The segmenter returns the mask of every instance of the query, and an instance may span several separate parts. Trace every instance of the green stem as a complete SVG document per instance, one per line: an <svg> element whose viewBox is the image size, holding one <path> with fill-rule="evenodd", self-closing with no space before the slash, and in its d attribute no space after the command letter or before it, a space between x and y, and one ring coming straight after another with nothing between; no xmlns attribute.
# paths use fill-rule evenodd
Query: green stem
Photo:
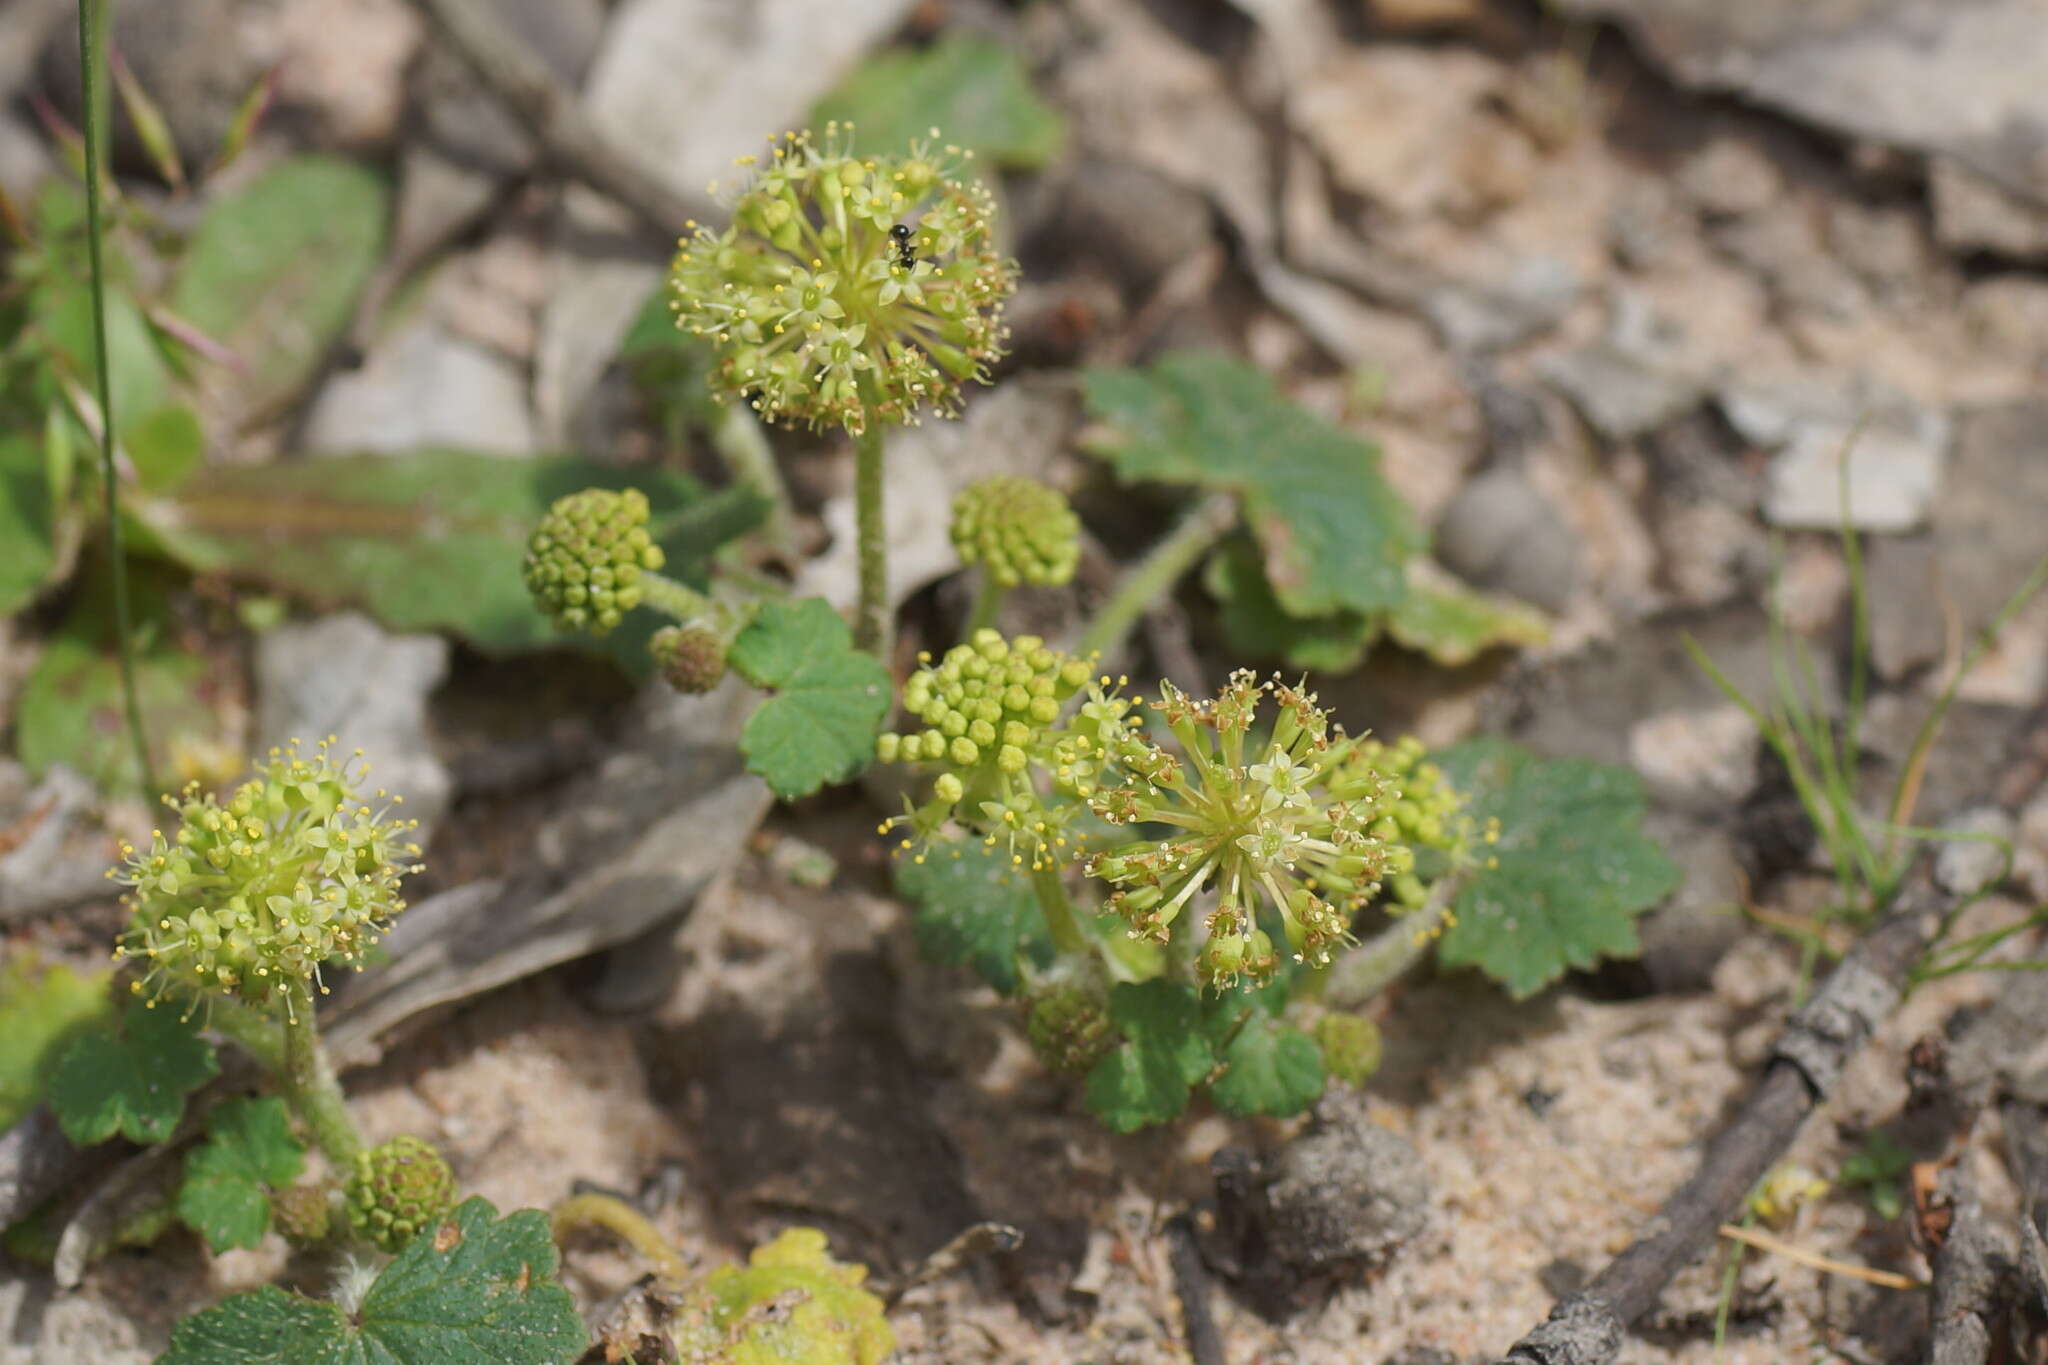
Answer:
<svg viewBox="0 0 2048 1365"><path fill-rule="evenodd" d="M710 433L711 443L725 462L735 481L759 494L769 506L763 533L774 552L787 556L795 549L794 515L791 500L761 424L743 404L732 404L724 406Z"/></svg>
<svg viewBox="0 0 2048 1365"><path fill-rule="evenodd" d="M212 996L207 999L204 1007L207 1026L228 1038L253 1057L260 1066L283 1084L286 1070L284 1037L280 1020L233 997Z"/></svg>
<svg viewBox="0 0 2048 1365"><path fill-rule="evenodd" d="M994 625L1000 606L1008 591L984 566L980 573L977 594L962 633L962 639L971 639L977 631Z"/></svg>
<svg viewBox="0 0 2048 1365"><path fill-rule="evenodd" d="M585 1227L598 1227L612 1232L633 1247L655 1270L661 1279L675 1286L693 1279L688 1263L660 1234L642 1213L617 1197L598 1193L586 1193L571 1197L556 1205L551 1216L553 1235L559 1243L568 1232Z"/></svg>
<svg viewBox="0 0 2048 1365"><path fill-rule="evenodd" d="M1236 498L1220 492L1203 500L1181 518L1170 532L1123 574L1110 598L1102 605L1072 651L1078 656L1106 655L1119 648L1140 617L1157 601L1237 522Z"/></svg>
<svg viewBox="0 0 2048 1365"><path fill-rule="evenodd" d="M287 980L285 999L283 1084L289 1105L309 1129L320 1148L338 1168L347 1169L362 1146L360 1135L349 1112L334 1069L319 1041L312 994L305 980L294 977Z"/></svg>
<svg viewBox="0 0 2048 1365"><path fill-rule="evenodd" d="M133 656L131 616L115 462L115 415L111 399L102 242L102 147L107 119L104 50L110 0L80 0L79 19L83 96L87 224L97 401L100 411L101 470L110 568L112 576L115 635L127 730L137 758L138 775L146 795L156 793L157 787L140 709Z"/></svg>
<svg viewBox="0 0 2048 1365"><path fill-rule="evenodd" d="M686 624L710 614L712 604L709 598L684 584L651 571L642 571L639 581L642 593L642 604Z"/></svg>
<svg viewBox="0 0 2048 1365"><path fill-rule="evenodd" d="M880 428L871 426L856 438L856 511L859 593L854 630L856 646L885 659L888 651L890 619L887 574L887 533L884 516L883 491L884 446Z"/></svg>
<svg viewBox="0 0 2048 1365"><path fill-rule="evenodd" d="M1322 992L1323 1001L1334 1009L1353 1010L1370 1001L1422 960L1447 924L1451 906L1463 877L1454 873L1437 881L1423 907L1394 919L1386 928L1338 960L1331 968Z"/></svg>
<svg viewBox="0 0 2048 1365"><path fill-rule="evenodd" d="M1055 948L1062 954L1076 956L1085 955L1089 949L1089 943L1078 922L1057 866L1048 862L1032 869L1032 885Z"/></svg>

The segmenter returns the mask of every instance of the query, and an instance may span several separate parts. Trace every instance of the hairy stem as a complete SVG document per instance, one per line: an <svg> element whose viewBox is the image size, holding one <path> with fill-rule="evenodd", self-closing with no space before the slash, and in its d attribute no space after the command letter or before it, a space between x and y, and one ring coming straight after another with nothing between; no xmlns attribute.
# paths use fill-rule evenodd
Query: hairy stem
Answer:
<svg viewBox="0 0 2048 1365"><path fill-rule="evenodd" d="M146 795L158 789L139 705L132 645L133 634L115 462L115 415L112 403L107 335L102 242L102 149L107 119L104 51L110 0L80 0L79 21L83 99L87 225L97 404L100 410L100 451L109 565L112 577L114 626L126 724L137 762L137 774Z"/></svg>
<svg viewBox="0 0 2048 1365"><path fill-rule="evenodd" d="M856 438L856 519L858 550L859 594L854 631L856 646L886 659L890 630L887 572L887 533L884 516L883 489L884 446L880 428L871 426Z"/></svg>
<svg viewBox="0 0 2048 1365"><path fill-rule="evenodd" d="M233 997L209 996L201 1007L208 1027L234 1042L282 1085L285 1072L285 1045L281 1021L264 1011L252 1007Z"/></svg>
<svg viewBox="0 0 2048 1365"><path fill-rule="evenodd" d="M642 595L642 604L686 624L706 616L711 610L712 604L709 598L684 584L655 572L643 570L639 579Z"/></svg>
<svg viewBox="0 0 2048 1365"><path fill-rule="evenodd" d="M304 980L294 977L287 981L285 997L283 1085L288 1102L332 1163L347 1170L363 1143L350 1115L335 1072L319 1040L311 991Z"/></svg>
<svg viewBox="0 0 2048 1365"><path fill-rule="evenodd" d="M1056 950L1065 955L1082 955L1088 953L1089 943L1077 919L1056 865L1043 864L1032 869L1032 885Z"/></svg>
<svg viewBox="0 0 2048 1365"><path fill-rule="evenodd" d="M604 1228L629 1244L651 1265L662 1280L674 1284L684 1283L692 1278L689 1266L640 1212L616 1196L593 1193L571 1196L554 1207L552 1214L552 1233L558 1242L570 1231L586 1227Z"/></svg>
<svg viewBox="0 0 2048 1365"><path fill-rule="evenodd" d="M711 431L711 440L736 482L758 493L769 506L764 532L769 545L777 554L790 555L795 551L795 527L791 501L763 428L751 411L742 404L724 405Z"/></svg>
<svg viewBox="0 0 2048 1365"><path fill-rule="evenodd" d="M993 626L1002 602L1008 592L985 567L980 572L976 596L962 633L962 639L971 639L977 631Z"/></svg>
<svg viewBox="0 0 2048 1365"><path fill-rule="evenodd" d="M1072 650L1076 655L1108 654L1120 646L1141 616L1157 601L1235 524L1238 515L1234 496L1220 492L1203 500L1181 518L1170 532L1123 574L1111 596L1101 607Z"/></svg>
<svg viewBox="0 0 2048 1365"><path fill-rule="evenodd" d="M1331 968L1323 990L1323 999L1331 1008L1352 1010L1368 1002L1414 967L1426 954L1449 920L1450 908L1463 877L1453 874L1436 882L1423 906L1392 921L1386 928L1339 959Z"/></svg>

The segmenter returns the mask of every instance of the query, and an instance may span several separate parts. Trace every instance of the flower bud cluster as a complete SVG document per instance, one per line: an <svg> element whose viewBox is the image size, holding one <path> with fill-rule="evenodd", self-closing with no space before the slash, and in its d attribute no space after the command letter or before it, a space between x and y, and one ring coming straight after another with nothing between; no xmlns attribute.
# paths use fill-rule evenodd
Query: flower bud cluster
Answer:
<svg viewBox="0 0 2048 1365"><path fill-rule="evenodd" d="M531 535L523 565L524 582L542 610L563 628L605 635L642 600L642 575L662 568L665 557L645 528L651 511L646 496L638 490L588 489L557 499Z"/></svg>
<svg viewBox="0 0 2048 1365"><path fill-rule="evenodd" d="M977 565L1003 589L1026 583L1044 586L1064 584L1072 578L1079 557L1079 521L1061 492L1034 479L997 475L976 482L955 496L949 535L963 565Z"/></svg>
<svg viewBox="0 0 2048 1365"><path fill-rule="evenodd" d="M1016 286L1017 266L996 249L992 228L993 199L986 187L960 177L971 152L917 142L900 158L859 157L849 151L852 125L828 124L822 147L805 132L772 139L768 159L734 204L731 223L721 234L693 224L671 267L671 304L680 328L714 343L720 358L711 383L722 396L743 396L765 420L863 432L872 424L912 424L925 404L947 414L957 411L964 382L985 380L1007 334L1001 308Z"/></svg>
<svg viewBox="0 0 2048 1365"><path fill-rule="evenodd" d="M1027 1000L1026 1037L1034 1053L1049 1070L1070 1074L1085 1074L1120 1041L1102 995L1079 982L1050 982L1033 991Z"/></svg>
<svg viewBox="0 0 2048 1365"><path fill-rule="evenodd" d="M1355 741L1334 782L1336 790L1378 793L1371 832L1402 851L1386 877L1388 908L1397 912L1419 908L1428 897L1428 876L1443 872L1481 836L1465 811L1465 797L1451 786L1439 766L1427 760L1425 744L1413 735L1390 744L1367 738Z"/></svg>
<svg viewBox="0 0 2048 1365"><path fill-rule="evenodd" d="M1278 965L1277 944L1260 922L1262 912L1276 917L1294 960L1320 967L1349 936L1352 914L1378 891L1383 877L1412 865L1407 851L1373 828L1394 795L1395 779L1370 769L1346 766L1356 744L1333 729L1311 694L1239 671L1214 701L1196 701L1166 682L1154 707L1178 743L1177 756L1134 727L1121 727L1110 746L1111 780L1089 799L1095 813L1117 825L1162 824L1173 832L1109 849L1090 858L1085 870L1115 887L1108 904L1141 936L1161 943L1200 892L1215 889L1197 969L1207 984L1220 988L1268 977ZM1269 693L1279 709L1270 731L1254 736L1254 724Z"/></svg>
<svg viewBox="0 0 2048 1365"><path fill-rule="evenodd" d="M883 762L927 762L939 766L931 800L894 823L910 823L916 836L927 839L958 810L978 829L1007 836L1018 862L1026 860L1018 845L1028 848L1034 868L1065 846L1062 811L1045 807L1033 775L1052 761L1062 706L1089 679L1088 663L1050 649L1036 636L1005 637L989 628L912 674L902 687L902 704L924 728L880 736L876 753Z"/></svg>
<svg viewBox="0 0 2048 1365"><path fill-rule="evenodd" d="M662 627L649 641L649 650L664 680L678 692L695 696L708 693L717 687L728 671L728 643L720 633L704 625Z"/></svg>
<svg viewBox="0 0 2048 1365"><path fill-rule="evenodd" d="M1325 1074L1340 1083L1354 1087L1362 1086L1379 1068L1382 1058L1382 1039L1377 1025L1366 1016L1345 1012L1332 1012L1322 1016L1314 1026L1313 1036L1320 1053Z"/></svg>
<svg viewBox="0 0 2048 1365"><path fill-rule="evenodd" d="M421 1233L439 1223L455 1206L458 1190L452 1169L434 1146L417 1137L401 1136L358 1153L343 1192L349 1222L356 1232L385 1252L396 1254Z"/></svg>
<svg viewBox="0 0 2048 1365"><path fill-rule="evenodd" d="M316 981L326 961L356 965L405 904L398 894L399 879L415 869L419 848L408 839L416 821L391 820L358 799L349 763L332 761L327 740L307 759L293 749L278 751L224 803L189 786L180 799L165 799L181 821L174 838L154 831L147 851L123 846L124 863L108 875L130 888L131 923L115 953L147 962L147 982L136 982L138 992L153 993L173 984L185 993L233 995L252 1005L268 1005L288 979Z"/></svg>

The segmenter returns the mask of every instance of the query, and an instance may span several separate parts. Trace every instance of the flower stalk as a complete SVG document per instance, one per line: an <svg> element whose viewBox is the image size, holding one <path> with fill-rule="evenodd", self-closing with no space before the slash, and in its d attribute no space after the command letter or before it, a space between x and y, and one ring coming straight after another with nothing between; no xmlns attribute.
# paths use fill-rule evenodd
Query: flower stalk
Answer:
<svg viewBox="0 0 2048 1365"><path fill-rule="evenodd" d="M856 646L886 659L891 615L888 593L887 550L883 481L885 454L881 428L870 427L855 436L856 469L855 500L858 561L858 599L854 629Z"/></svg>
<svg viewBox="0 0 2048 1365"><path fill-rule="evenodd" d="M1110 598L1103 603L1073 649L1077 654L1107 656L1116 652L1140 619L1237 523L1237 507L1234 495L1219 492L1208 497L1181 517L1172 530L1121 576Z"/></svg>

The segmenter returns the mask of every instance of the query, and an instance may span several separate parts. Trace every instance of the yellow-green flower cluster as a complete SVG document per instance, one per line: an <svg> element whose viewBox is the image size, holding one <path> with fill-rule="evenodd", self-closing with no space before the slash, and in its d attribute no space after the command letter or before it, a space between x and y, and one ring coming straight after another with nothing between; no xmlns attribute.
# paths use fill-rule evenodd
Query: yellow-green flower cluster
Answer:
<svg viewBox="0 0 2048 1365"><path fill-rule="evenodd" d="M270 1003L287 980L317 981L323 962L357 964L405 904L398 894L399 879L415 868L419 848L408 839L417 822L387 819L358 798L349 763L331 760L328 740L308 759L294 749L272 752L268 761L224 803L189 786L180 799L166 801L180 816L174 838L154 831L147 851L123 846L124 863L108 875L130 888L131 923L115 954L145 961L148 975L135 989L153 994L170 985L189 995L230 994L256 1006Z"/></svg>
<svg viewBox="0 0 2048 1365"><path fill-rule="evenodd" d="M922 729L880 736L876 754L884 762L927 762L939 766L931 800L890 824L910 823L916 838L928 838L956 812L990 837L1006 836L1018 861L1038 866L1065 847L1064 823L1071 810L1045 806L1033 774L1051 763L1062 705L1089 679L1088 663L1050 649L1036 636L1005 637L988 628L912 674L902 687L902 705L924 725Z"/></svg>
<svg viewBox="0 0 2048 1365"><path fill-rule="evenodd" d="M1426 748L1418 737L1408 736L1390 745L1369 738L1357 740L1344 764L1346 778L1353 786L1376 785L1392 799L1383 801L1371 830L1377 837L1415 851L1432 850L1443 856L1437 860L1446 871L1450 861L1469 851L1479 834L1465 808L1465 797L1451 786L1439 767L1426 759ZM1429 893L1421 867L1410 865L1388 875L1386 889L1396 911L1420 908Z"/></svg>
<svg viewBox="0 0 2048 1365"><path fill-rule="evenodd" d="M645 528L651 511L645 494L636 489L620 491L591 488L556 500L531 535L523 565L524 582L540 607L561 627L604 636L642 600L644 575L662 568L665 557Z"/></svg>
<svg viewBox="0 0 2048 1365"><path fill-rule="evenodd" d="M978 565L999 587L1012 588L1025 583L1044 586L1064 584L1072 578L1079 557L1079 521L1061 492L1032 478L997 475L975 482L955 497L949 535L963 565Z"/></svg>
<svg viewBox="0 0 2048 1365"><path fill-rule="evenodd" d="M1138 840L1093 856L1086 870L1116 888L1108 901L1140 937L1166 942L1175 923L1205 889L1215 888L1198 965L1203 980L1216 988L1266 977L1278 966L1275 945L1257 921L1264 906L1283 924L1287 948L1296 960L1320 967L1349 935L1351 915L1378 891L1383 877L1411 869L1411 853L1374 830L1399 793L1397 780L1367 765L1349 763L1357 744L1333 729L1311 694L1240 671L1214 701L1193 700L1167 682L1154 706L1179 744L1178 757L1133 727L1125 726L1109 741L1110 779L1089 800L1096 813L1118 825L1161 824L1172 831L1161 838ZM1261 703L1270 692L1279 710L1269 733L1253 737Z"/></svg>
<svg viewBox="0 0 2048 1365"><path fill-rule="evenodd" d="M358 1153L343 1192L349 1222L358 1234L387 1253L396 1254L421 1233L438 1224L455 1206L458 1190L452 1170L436 1148L418 1137L400 1136Z"/></svg>
<svg viewBox="0 0 2048 1365"><path fill-rule="evenodd" d="M682 244L671 271L671 304L681 329L714 342L720 358L711 378L715 393L744 397L765 420L863 432L872 424L911 424L925 405L947 414L957 411L964 382L985 381L1006 337L1001 308L1016 286L1017 265L997 251L991 226L993 199L985 187L960 175L972 153L917 142L904 157L861 157L850 153L851 125L833 125L821 147L805 132L771 140L769 156L734 205L731 224L721 233L700 226Z"/></svg>

